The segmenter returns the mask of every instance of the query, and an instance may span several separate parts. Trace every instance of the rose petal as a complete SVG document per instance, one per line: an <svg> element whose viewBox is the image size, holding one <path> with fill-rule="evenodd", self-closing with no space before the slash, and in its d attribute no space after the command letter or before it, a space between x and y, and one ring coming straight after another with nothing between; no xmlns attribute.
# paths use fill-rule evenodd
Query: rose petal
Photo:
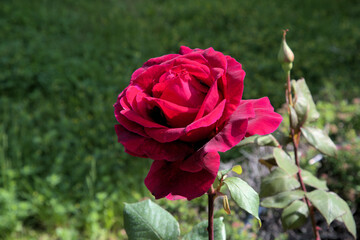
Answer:
<svg viewBox="0 0 360 240"><path fill-rule="evenodd" d="M158 57L152 58L147 61L143 64L143 67L149 67L154 65L158 65L164 63L168 61L176 58L180 56L179 54L167 54L169 55L165 55Z"/></svg>
<svg viewBox="0 0 360 240"><path fill-rule="evenodd" d="M200 50L202 51L196 51L186 54L187 55L182 57L184 58L198 62L199 64L208 65L208 61L206 59L202 54L202 52L205 50Z"/></svg>
<svg viewBox="0 0 360 240"><path fill-rule="evenodd" d="M186 46L181 46L179 52L182 56L183 55L188 54L193 52L194 51L190 48Z"/></svg>
<svg viewBox="0 0 360 240"><path fill-rule="evenodd" d="M184 135L185 135L185 128L145 128L145 130L146 134L155 140L161 142L159 143L171 142L177 140Z"/></svg>
<svg viewBox="0 0 360 240"><path fill-rule="evenodd" d="M254 117L255 113L251 103L247 104L244 104L238 107L238 108L231 116L229 120L221 131L208 142L204 147L207 152L213 151L217 151L224 152L230 149L242 140L245 136L247 130L248 124L248 118Z"/></svg>
<svg viewBox="0 0 360 240"><path fill-rule="evenodd" d="M211 47L210 47L203 52L204 57L208 60L208 65L212 67L210 68L221 68L225 70L227 69L227 62L226 58L223 53L216 51Z"/></svg>
<svg viewBox="0 0 360 240"><path fill-rule="evenodd" d="M253 105L254 109L265 109L271 111L275 110L274 109L270 102L269 98L267 97L262 97L264 98L256 99L243 100L242 104L249 103L251 102Z"/></svg>
<svg viewBox="0 0 360 240"><path fill-rule="evenodd" d="M154 161L148 174L145 180L145 184L150 191L155 197L157 199L165 197L170 194L185 197L189 200L193 199L202 195L207 192L213 182L214 182L220 161L219 155L217 154L216 158L209 159L204 161L213 162L213 167L217 167L217 169L210 172L204 169L195 173L184 171L179 168L179 162ZM211 157L215 157L212 154Z"/></svg>
<svg viewBox="0 0 360 240"><path fill-rule="evenodd" d="M194 120L198 109L178 105L162 99L147 97L147 100L153 107L158 106L162 111L167 121L167 124L172 127L177 128L185 127L186 126Z"/></svg>
<svg viewBox="0 0 360 240"><path fill-rule="evenodd" d="M122 110L120 113L124 116L130 120L135 122L145 127L150 128L163 128L164 126L160 124L153 122L152 120L146 119L141 116L137 113L131 110Z"/></svg>
<svg viewBox="0 0 360 240"><path fill-rule="evenodd" d="M159 83L155 85L153 90L155 89L162 92L160 99L161 99L183 106L193 108L199 108L205 97L205 94L199 91L190 84L188 80L191 80L190 76L179 76L172 74L174 76L168 76L167 81Z"/></svg>
<svg viewBox="0 0 360 240"><path fill-rule="evenodd" d="M129 131L120 125L115 125L115 130L118 137L118 141L124 145L126 151L131 154L137 156L150 158L154 160L158 160L175 161L184 159L193 152L193 149L188 145L182 142L160 143L152 139L144 137Z"/></svg>
<svg viewBox="0 0 360 240"><path fill-rule="evenodd" d="M132 78L130 82L131 85L135 85L140 87L140 88L147 93L151 93L151 90L153 86L157 81L161 75L165 73L171 66L170 64L163 64L161 65L154 65L148 68L140 74L135 77L137 78Z"/></svg>
<svg viewBox="0 0 360 240"><path fill-rule="evenodd" d="M172 195L171 193L165 197L170 200L178 200L187 199L185 197L177 195Z"/></svg>
<svg viewBox="0 0 360 240"><path fill-rule="evenodd" d="M251 136L255 134L264 135L269 134L275 131L279 126L282 120L282 116L279 114L273 111L273 107L272 107L268 98L264 96L264 98L252 100L242 100L241 105L250 103L254 106L255 116L249 119L248 127L246 136Z"/></svg>
<svg viewBox="0 0 360 240"><path fill-rule="evenodd" d="M129 120L121 114L116 114L116 118L119 123L125 128L131 132L132 132L145 137L149 137L148 136L144 130L144 128L143 126L138 124L134 122Z"/></svg>
<svg viewBox="0 0 360 240"><path fill-rule="evenodd" d="M213 81L214 80L218 80L224 73L224 69L220 68L211 68L211 73Z"/></svg>
<svg viewBox="0 0 360 240"><path fill-rule="evenodd" d="M217 82L216 80L210 88L199 110L196 116L195 121L201 118L205 115L212 111L216 106L218 103L220 99L220 95L219 95Z"/></svg>
<svg viewBox="0 0 360 240"><path fill-rule="evenodd" d="M219 163L220 159L219 154L216 152L206 152L204 146L197 151L189 157L182 162L180 166L181 170L194 173L201 171L203 169L205 169L211 173L216 175L219 167Z"/></svg>
<svg viewBox="0 0 360 240"><path fill-rule="evenodd" d="M151 66L153 65L157 65L168 61L179 56L179 54L169 54L163 56L149 59L148 61L143 64L143 66L135 71L134 72L131 77L131 80L135 79L145 71Z"/></svg>
<svg viewBox="0 0 360 240"><path fill-rule="evenodd" d="M224 88L223 90L224 98L228 100L227 104L225 108L223 117L224 121L228 119L228 118L237 108L241 100L243 92L244 84L243 84L245 76L245 72L242 69L242 67L240 63L239 63L234 59L229 56L226 56L227 61L226 82L223 82Z"/></svg>
<svg viewBox="0 0 360 240"><path fill-rule="evenodd" d="M191 75L197 78L198 79L206 80L208 79L210 74L210 70L206 65L200 64L197 61L196 64L192 63L182 64L181 66ZM195 62L194 60L193 62Z"/></svg>
<svg viewBox="0 0 360 240"><path fill-rule="evenodd" d="M125 91L124 89L125 94L124 98L125 97L127 101L130 105L133 110L137 108L137 103L136 99L138 94L143 94L141 88L137 86L133 86L131 85L127 87Z"/></svg>
<svg viewBox="0 0 360 240"><path fill-rule="evenodd" d="M215 125L217 121L221 118L226 102L225 98L213 111L204 117L192 123L185 128L186 134L186 136L182 137L181 140L191 142L195 142L206 139L207 137L211 136L212 132L214 132Z"/></svg>

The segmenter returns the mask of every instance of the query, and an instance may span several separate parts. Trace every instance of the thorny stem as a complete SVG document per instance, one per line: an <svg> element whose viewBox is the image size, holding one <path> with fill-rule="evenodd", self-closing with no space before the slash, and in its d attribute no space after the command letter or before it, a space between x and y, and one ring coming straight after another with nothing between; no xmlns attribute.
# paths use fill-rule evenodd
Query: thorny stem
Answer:
<svg viewBox="0 0 360 240"><path fill-rule="evenodd" d="M290 112L290 107L289 110L289 116L290 124L291 136L294 149L295 161L298 168L298 172L297 175L301 185L302 190L306 193L307 191L304 183L302 178L300 164L298 154L298 148L300 140L300 133L299 129L294 129L292 128ZM315 237L316 240L321 240L317 225L315 220L314 213L314 208L305 195L304 200L308 207L312 224L312 226ZM291 86L290 83L290 70L287 74L287 91L288 97L287 95L289 106L292 106Z"/></svg>
<svg viewBox="0 0 360 240"><path fill-rule="evenodd" d="M214 216L214 201L216 196L216 192L213 187L212 185L211 187L208 191L208 228L207 227L208 232L209 240L214 240L214 228L213 224Z"/></svg>

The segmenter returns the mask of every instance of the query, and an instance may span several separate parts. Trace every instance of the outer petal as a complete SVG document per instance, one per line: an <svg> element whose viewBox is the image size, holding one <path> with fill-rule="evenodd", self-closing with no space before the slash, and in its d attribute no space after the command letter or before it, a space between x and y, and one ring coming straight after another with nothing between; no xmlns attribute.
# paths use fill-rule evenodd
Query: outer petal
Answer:
<svg viewBox="0 0 360 240"><path fill-rule="evenodd" d="M227 120L230 115L237 109L241 100L243 92L244 84L245 73L242 68L242 65L235 60L236 59L229 57L231 56L226 56L227 62L227 66L226 79L223 83L223 88L224 96L228 101L224 113L223 120Z"/></svg>
<svg viewBox="0 0 360 240"><path fill-rule="evenodd" d="M149 67L154 65L158 65L173 59L178 57L181 55L177 54L167 54L169 55L164 55L159 57L153 58L150 59L143 64L143 67Z"/></svg>
<svg viewBox="0 0 360 240"><path fill-rule="evenodd" d="M171 193L165 197L170 200L176 200L187 199L185 197L178 195L172 195Z"/></svg>
<svg viewBox="0 0 360 240"><path fill-rule="evenodd" d="M195 51L190 48L186 46L181 46L179 52L182 56L183 55L188 54L194 52L192 51Z"/></svg>
<svg viewBox="0 0 360 240"><path fill-rule="evenodd" d="M253 100L245 100L240 103L243 104L247 104L251 103L254 107L255 115L254 117L249 119L247 132L245 136L251 136L255 134L264 135L269 134L275 131L279 126L282 120L282 116L279 114L273 111L273 107L272 107L268 98L264 96L264 98Z"/></svg>
<svg viewBox="0 0 360 240"><path fill-rule="evenodd" d="M203 51L204 58L205 57L208 61L208 65L212 68L221 68L225 70L227 69L227 61L225 56L223 53L216 51L211 47Z"/></svg>
<svg viewBox="0 0 360 240"><path fill-rule="evenodd" d="M185 128L169 128L165 127L167 128L145 128L145 130L146 134L157 141L161 142L159 143L171 142L177 140L184 135L185 135Z"/></svg>
<svg viewBox="0 0 360 240"><path fill-rule="evenodd" d="M220 95L218 91L218 87L217 82L216 80L211 86L207 93L207 94L196 116L195 121L201 118L205 115L212 111L216 106L218 103L220 99Z"/></svg>
<svg viewBox="0 0 360 240"><path fill-rule="evenodd" d="M157 65L163 63L179 56L179 54L170 54L150 59L146 62L143 65L143 66L135 71L134 72L131 77L131 80L135 79L141 74L145 71L151 66L153 65Z"/></svg>
<svg viewBox="0 0 360 240"><path fill-rule="evenodd" d="M206 152L213 151L219 151L224 152L230 149L242 140L245 136L247 130L248 124L248 119L255 116L255 111L254 113L253 107L251 103L247 104L244 104L238 107L236 111L232 114L229 120L221 131L208 142L204 147Z"/></svg>
<svg viewBox="0 0 360 240"><path fill-rule="evenodd" d="M225 98L214 110L204 117L190 124L185 128L186 134L187 135L181 138L181 139L185 141L194 142L201 141L199 140L207 139L215 130L215 126L216 122L220 119L223 113L224 107L226 102Z"/></svg>
<svg viewBox="0 0 360 240"><path fill-rule="evenodd" d="M129 131L120 125L115 125L115 129L118 136L118 141L124 145L126 152L132 155L146 158L150 158L154 160L160 160L175 161L184 159L191 154L194 150L190 146L185 143L181 142L161 143L157 142L152 139L144 137Z"/></svg>
<svg viewBox="0 0 360 240"><path fill-rule="evenodd" d="M145 184L147 187L155 197L157 199L165 197L170 195L174 196L175 195L185 197L189 200L198 197L202 195L208 190L215 179L218 168L220 162L220 158L218 154L211 154L211 159L204 161L209 161L214 162L214 165L218 165L216 171L209 172L208 170L204 169L194 173L184 171L179 168L179 162L158 161L154 161L148 174L145 180Z"/></svg>
<svg viewBox="0 0 360 240"><path fill-rule="evenodd" d="M154 65L148 68L140 74L136 75L136 78L132 78L130 82L131 85L135 85L140 87L142 89L147 93L151 93L152 88L154 84L158 81L159 77L165 73L171 66L170 64L163 64L161 65Z"/></svg>

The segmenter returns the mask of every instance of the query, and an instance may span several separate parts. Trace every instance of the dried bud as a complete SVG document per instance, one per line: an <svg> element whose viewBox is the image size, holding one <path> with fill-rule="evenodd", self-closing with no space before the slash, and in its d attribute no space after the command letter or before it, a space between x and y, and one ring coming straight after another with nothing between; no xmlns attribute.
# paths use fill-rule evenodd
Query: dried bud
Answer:
<svg viewBox="0 0 360 240"><path fill-rule="evenodd" d="M223 207L227 214L231 214L230 206L228 200L227 195L224 195L223 198Z"/></svg>
<svg viewBox="0 0 360 240"><path fill-rule="evenodd" d="M292 51L286 42L286 32L289 30L283 30L283 38L280 49L278 55L278 59L282 64L285 71L290 71L292 68L292 64L294 60L294 55Z"/></svg>

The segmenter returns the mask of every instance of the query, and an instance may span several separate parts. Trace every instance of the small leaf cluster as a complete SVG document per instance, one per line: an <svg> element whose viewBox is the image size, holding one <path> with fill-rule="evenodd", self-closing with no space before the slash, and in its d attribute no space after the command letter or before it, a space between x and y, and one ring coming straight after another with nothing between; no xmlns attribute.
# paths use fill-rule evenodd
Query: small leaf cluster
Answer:
<svg viewBox="0 0 360 240"><path fill-rule="evenodd" d="M299 146L301 137L305 139L308 144L323 154L332 157L336 157L337 148L328 135L319 128L315 127L316 121L320 116L317 110L308 87L304 79L296 80L292 80L291 84L293 95L292 104L289 104L288 112L289 116L290 128L290 132L278 132L273 135L261 136L253 136L246 139L239 144L239 146L250 144L255 144L259 146L273 146L272 154L265 158L259 159L259 162L269 169L270 173L262 179L260 194L262 198L261 205L267 208L272 208L283 209L281 218L284 229L295 229L301 227L307 220L310 215L309 211L313 206L319 211L329 225L335 220L343 222L350 233L356 238L356 225L349 207L346 202L333 192L330 192L325 181L319 179L310 172L301 168L296 156L296 152L286 150L286 146L291 143L296 151Z"/></svg>
<svg viewBox="0 0 360 240"><path fill-rule="evenodd" d="M228 177L228 174L232 171L239 175L242 173L242 169L240 165L236 165L230 169L226 170L219 171L214 185L215 186L217 195L222 196L223 198L223 206L225 211L229 214L231 213L228 201L228 196L225 194L229 193L230 198L236 203L236 205L248 213L254 216L259 222L261 224L258 211L259 209L259 202L260 202L258 193L247 183L239 177Z"/></svg>

